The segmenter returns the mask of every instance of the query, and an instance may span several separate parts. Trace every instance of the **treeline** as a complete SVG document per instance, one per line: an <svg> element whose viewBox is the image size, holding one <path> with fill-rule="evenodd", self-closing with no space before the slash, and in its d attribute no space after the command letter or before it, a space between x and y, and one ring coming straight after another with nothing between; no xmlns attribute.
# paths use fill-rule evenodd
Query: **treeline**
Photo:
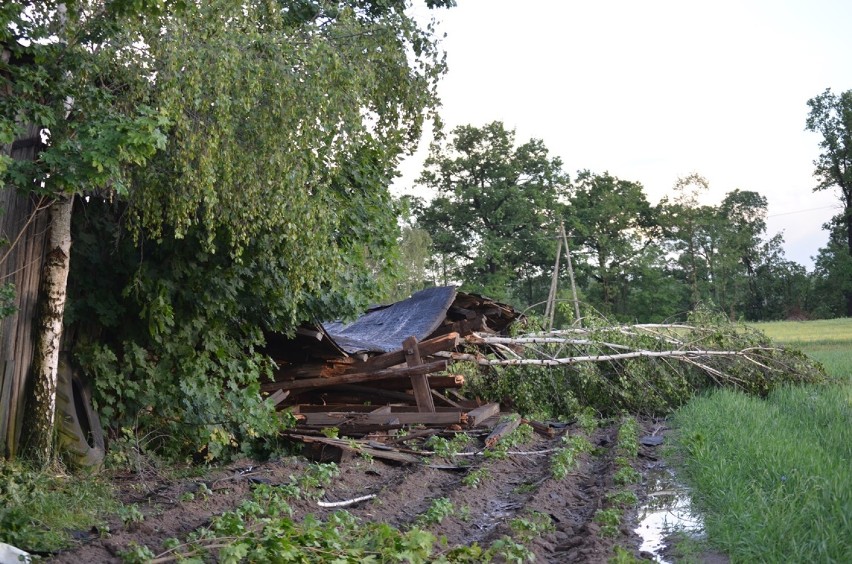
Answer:
<svg viewBox="0 0 852 564"><path fill-rule="evenodd" d="M481 127L467 126L456 128L446 143L433 145L418 183L434 192L431 202L405 197L410 212L402 241L403 258L409 269L401 294L422 285L461 283L467 291L479 292L540 312L544 310L554 269L561 224L566 231L580 300L587 306L624 321L654 322L675 317L702 304L724 311L731 319L764 320L845 315L845 294L850 277L839 215L830 226L829 245L819 250L813 273L784 256L782 235L766 233L767 198L757 192L739 189L728 192L716 206L699 203L710 185L697 173L677 180L670 195L656 205L649 204L642 184L603 172L581 171L571 178L539 139L517 144L514 133L498 121ZM559 299L572 300L564 251L559 267ZM559 308L563 315L570 315L571 308Z"/></svg>

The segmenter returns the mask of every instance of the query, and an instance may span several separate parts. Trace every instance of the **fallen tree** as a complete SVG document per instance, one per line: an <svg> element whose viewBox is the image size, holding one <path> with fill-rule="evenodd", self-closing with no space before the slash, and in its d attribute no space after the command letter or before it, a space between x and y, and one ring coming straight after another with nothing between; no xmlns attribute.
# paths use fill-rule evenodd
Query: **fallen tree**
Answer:
<svg viewBox="0 0 852 564"><path fill-rule="evenodd" d="M819 383L828 380L821 365L796 350L775 346L760 331L706 311L700 311L691 315L687 323L622 325L609 323L603 319L586 320L586 326L506 337L498 337L475 334L466 339L480 351L485 347L492 352L438 353L446 358L475 365L467 379L469 389L481 396L511 404L522 413L548 417L570 416L586 405L606 414L625 410L639 413L658 414L672 410L705 388L727 386L760 396L785 383Z"/></svg>

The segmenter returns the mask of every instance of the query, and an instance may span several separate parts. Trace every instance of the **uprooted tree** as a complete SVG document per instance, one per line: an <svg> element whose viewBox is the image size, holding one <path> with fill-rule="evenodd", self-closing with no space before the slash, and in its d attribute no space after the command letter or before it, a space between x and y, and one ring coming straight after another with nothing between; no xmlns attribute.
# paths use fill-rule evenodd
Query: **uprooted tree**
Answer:
<svg viewBox="0 0 852 564"><path fill-rule="evenodd" d="M371 300L393 268L384 258L396 239L395 213L386 188L401 153L411 149L435 100L435 86L444 66L430 27L422 28L405 13L408 2L356 0L334 3L295 0L273 3L257 1L153 2L126 1L11 2L0 10L3 50L2 142L9 145L25 124L35 124L44 144L35 160L1 160L4 190L74 208L68 323L82 320L77 352L87 371L96 376L101 411L114 423L152 425L180 451L210 445L209 453L234 443L234 434L258 435L276 424L258 395L257 381L269 366L258 351L264 330L292 331L300 320L351 314ZM50 425L31 423L38 458L50 458ZM49 396L55 385L56 359L49 359L34 377ZM451 1L426 0L429 7L453 5ZM50 314L62 319L61 307Z"/></svg>
<svg viewBox="0 0 852 564"><path fill-rule="evenodd" d="M523 414L548 418L575 416L582 408L591 408L609 416L624 410L634 413L665 414L685 403L697 392L713 387L729 387L762 396L783 384L827 382L822 366L800 352L773 345L759 330L731 322L723 315L700 309L682 323L621 325L597 316L583 318L584 326L505 337L483 336L469 338L471 343L492 348L492 354L446 353L449 357L474 364L478 368L472 371L471 388L481 396L497 400L507 398Z"/></svg>

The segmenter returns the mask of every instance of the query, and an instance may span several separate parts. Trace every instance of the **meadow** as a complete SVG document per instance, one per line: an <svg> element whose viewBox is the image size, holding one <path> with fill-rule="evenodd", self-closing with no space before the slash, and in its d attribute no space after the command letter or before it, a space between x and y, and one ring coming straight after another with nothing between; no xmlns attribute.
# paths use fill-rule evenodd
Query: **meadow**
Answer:
<svg viewBox="0 0 852 564"><path fill-rule="evenodd" d="M696 398L676 413L675 420L679 432L676 451L679 455L682 479L691 487L695 507L703 514L708 543L729 555L733 562L845 562L852 554L852 319L822 321L761 323L755 325L780 345L797 348L823 363L834 383L821 386L786 387L773 391L767 398L759 398L728 390L719 390Z"/></svg>

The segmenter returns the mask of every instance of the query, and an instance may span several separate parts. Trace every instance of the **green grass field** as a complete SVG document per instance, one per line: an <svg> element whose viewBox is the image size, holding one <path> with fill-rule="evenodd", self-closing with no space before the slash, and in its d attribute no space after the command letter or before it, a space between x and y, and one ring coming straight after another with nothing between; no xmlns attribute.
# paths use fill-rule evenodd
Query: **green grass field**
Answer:
<svg viewBox="0 0 852 564"><path fill-rule="evenodd" d="M822 363L829 375L852 382L852 318L798 322L788 321L778 322L756 323L751 325L759 329L778 344L793 347L801 350Z"/></svg>
<svg viewBox="0 0 852 564"><path fill-rule="evenodd" d="M677 451L681 454L681 478L692 487L694 505L704 515L707 537L712 545L728 554L734 562L848 562L852 554L852 319L826 321L764 323L755 325L779 344L799 348L824 364L828 373L840 381L826 386L787 387L774 391L765 399L723 389L695 399L677 413L675 419L679 432Z"/></svg>

